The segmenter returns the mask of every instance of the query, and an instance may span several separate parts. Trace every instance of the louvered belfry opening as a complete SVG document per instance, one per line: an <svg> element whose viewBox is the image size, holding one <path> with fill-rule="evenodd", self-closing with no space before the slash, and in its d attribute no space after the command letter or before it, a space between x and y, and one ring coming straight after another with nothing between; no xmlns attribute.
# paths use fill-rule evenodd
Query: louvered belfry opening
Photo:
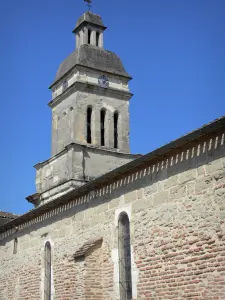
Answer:
<svg viewBox="0 0 225 300"><path fill-rule="evenodd" d="M118 245L119 249L119 274L120 296L120 300L131 300L132 298L132 286L131 265L131 256L130 235L130 226L129 219L126 213L122 213L119 218L118 235L119 241Z"/></svg>
<svg viewBox="0 0 225 300"><path fill-rule="evenodd" d="M100 33L98 32L96 32L96 46L99 47L99 43Z"/></svg>
<svg viewBox="0 0 225 300"><path fill-rule="evenodd" d="M49 242L48 241L45 245L45 270L44 287L44 300L51 300L51 246Z"/></svg>

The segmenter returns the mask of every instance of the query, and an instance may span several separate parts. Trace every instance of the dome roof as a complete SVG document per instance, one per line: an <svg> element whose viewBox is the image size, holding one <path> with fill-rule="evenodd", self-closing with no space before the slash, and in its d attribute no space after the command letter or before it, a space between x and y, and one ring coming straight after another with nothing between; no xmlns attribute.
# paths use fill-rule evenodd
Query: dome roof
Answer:
<svg viewBox="0 0 225 300"><path fill-rule="evenodd" d="M87 45L82 45L73 52L61 63L57 72L55 80L50 87L50 88L62 77L74 67L77 65L79 65L94 69L103 71L114 74L123 76L129 78L131 78L129 74L125 70L121 61L119 57L114 53L95 46Z"/></svg>

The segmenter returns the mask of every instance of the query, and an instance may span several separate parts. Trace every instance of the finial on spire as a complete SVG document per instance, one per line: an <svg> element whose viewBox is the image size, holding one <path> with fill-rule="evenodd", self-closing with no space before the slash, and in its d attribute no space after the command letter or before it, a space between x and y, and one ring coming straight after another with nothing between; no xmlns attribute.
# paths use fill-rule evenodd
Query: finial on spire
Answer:
<svg viewBox="0 0 225 300"><path fill-rule="evenodd" d="M92 6L91 7L92 0L83 0L86 2L89 9L89 12L90 10Z"/></svg>

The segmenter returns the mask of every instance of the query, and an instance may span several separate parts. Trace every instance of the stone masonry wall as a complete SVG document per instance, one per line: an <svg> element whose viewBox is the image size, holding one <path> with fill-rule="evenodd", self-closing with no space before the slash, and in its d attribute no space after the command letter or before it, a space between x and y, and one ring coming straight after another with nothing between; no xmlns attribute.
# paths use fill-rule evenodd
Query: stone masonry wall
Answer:
<svg viewBox="0 0 225 300"><path fill-rule="evenodd" d="M19 226L18 231L11 230L1 236L0 247L0 300L31 299L43 299L43 287L44 247L45 241L50 241L52 248L52 300L98 299L119 300L118 251L118 217L121 212L126 211L130 219L132 259L132 281L133 299L158 300L164 299L225 300L225 156L224 133L219 133L206 140L193 143L183 149L171 151L166 157L158 158L132 173L125 174L113 182L78 198L31 221ZM83 260L77 261L73 259L74 253L89 239L103 237L102 245ZM95 269L95 262L99 269L98 295L93 296L87 283L90 270ZM18 237L18 252L13 254L13 238ZM101 248L101 254L95 256ZM102 256L102 263L97 262Z"/></svg>
<svg viewBox="0 0 225 300"><path fill-rule="evenodd" d="M59 153L68 145L73 142L83 144L87 144L87 108L92 107L91 123L92 141L92 145L101 145L101 128L100 113L101 109L106 109L105 122L105 148L114 148L114 123L113 114L117 111L119 115L118 124L118 149L123 152L128 153L130 152L129 143L129 101L122 96L118 95L111 95L110 91L103 89L99 91L93 91L93 87L90 85L86 92L82 91L75 91L54 107L52 111L52 154L53 156Z"/></svg>

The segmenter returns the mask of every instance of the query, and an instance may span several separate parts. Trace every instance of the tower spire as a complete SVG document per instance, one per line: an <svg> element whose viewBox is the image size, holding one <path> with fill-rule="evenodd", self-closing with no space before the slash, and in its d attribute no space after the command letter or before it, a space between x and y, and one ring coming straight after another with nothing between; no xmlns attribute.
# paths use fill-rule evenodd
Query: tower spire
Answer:
<svg viewBox="0 0 225 300"><path fill-rule="evenodd" d="M91 4L92 2L92 0L84 0L87 4L89 12L92 6Z"/></svg>

